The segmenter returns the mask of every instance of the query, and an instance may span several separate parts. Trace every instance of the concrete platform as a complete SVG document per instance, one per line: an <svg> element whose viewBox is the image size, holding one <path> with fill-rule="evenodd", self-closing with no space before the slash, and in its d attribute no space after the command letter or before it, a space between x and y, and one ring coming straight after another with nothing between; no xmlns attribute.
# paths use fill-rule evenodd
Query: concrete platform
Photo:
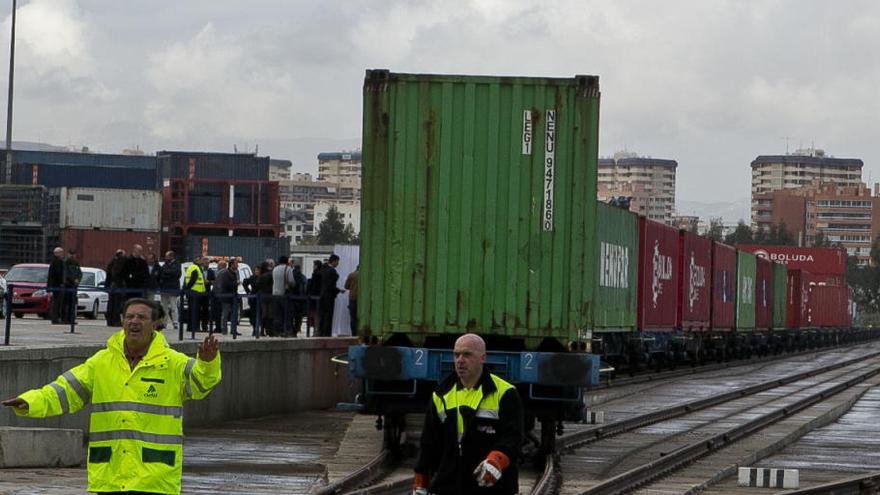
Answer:
<svg viewBox="0 0 880 495"><path fill-rule="evenodd" d="M341 440L352 420L354 413L323 410L223 423L210 428L187 428L184 446L182 494L233 494L237 495L286 494L306 494L326 478L328 463L334 459ZM28 468L0 470L0 493L12 495L81 495L86 491L86 467L40 469Z"/></svg>
<svg viewBox="0 0 880 495"><path fill-rule="evenodd" d="M333 356L346 353L349 346L359 342L353 338L264 338L242 337L234 341L230 335L219 335L223 377L221 382L206 399L185 403L184 423L192 426L333 407L340 402L351 402L359 388L358 383L350 381L345 367L330 362ZM0 345L0 398L6 399L32 388L40 387L52 381L65 371L79 364L105 346L106 339L118 329L106 326L103 320L93 320L77 326L76 334L67 333L67 327L48 324L32 315L12 321L15 326L11 346ZM88 408L75 414L41 420L17 417L3 407L0 411L0 426L67 428L88 430ZM165 335L172 347L193 357L206 334L196 332L194 341L189 333L183 342L176 340L177 335Z"/></svg>
<svg viewBox="0 0 880 495"><path fill-rule="evenodd" d="M0 426L0 468L49 467L60 467L79 466L85 462L85 451L82 430L72 429L28 428L4 427Z"/></svg>

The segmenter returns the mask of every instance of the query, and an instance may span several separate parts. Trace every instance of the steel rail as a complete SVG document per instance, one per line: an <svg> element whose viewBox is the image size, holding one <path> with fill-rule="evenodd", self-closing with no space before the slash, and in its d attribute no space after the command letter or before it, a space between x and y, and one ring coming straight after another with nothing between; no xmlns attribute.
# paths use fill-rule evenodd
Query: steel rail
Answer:
<svg viewBox="0 0 880 495"><path fill-rule="evenodd" d="M412 483L412 477L408 477L403 479L375 484L364 488L348 492L347 495L399 495L403 493L408 493L411 491Z"/></svg>
<svg viewBox="0 0 880 495"><path fill-rule="evenodd" d="M544 470L541 477L534 485L530 493L532 495L543 495L555 493L559 484L559 469L557 456L553 454L547 454L545 460Z"/></svg>
<svg viewBox="0 0 880 495"><path fill-rule="evenodd" d="M326 486L319 488L311 493L315 495L337 495L346 493L368 482L379 474L389 462L392 457L391 450L384 449L362 467L339 480Z"/></svg>
<svg viewBox="0 0 880 495"><path fill-rule="evenodd" d="M753 359L737 359L720 363L713 363L698 365L682 364L680 369L665 371L645 371L632 376L613 379L609 378L592 387L591 390L610 389L616 387L648 383L658 381L664 381L669 379L722 370L755 364L768 363L788 358L820 353L838 349L844 349L862 345L879 339L877 337L864 340L856 341L836 345L780 354L770 355Z"/></svg>
<svg viewBox="0 0 880 495"><path fill-rule="evenodd" d="M876 366L828 389L810 395L790 405L765 414L750 421L717 434L706 440L692 443L646 464L606 480L581 493L580 495L614 495L627 492L708 454L712 453L779 421L786 418L866 380L880 373L880 366Z"/></svg>
<svg viewBox="0 0 880 495"><path fill-rule="evenodd" d="M852 477L808 488L793 490L787 490L781 493L788 495L860 495L866 493L875 493L880 492L880 472L874 472Z"/></svg>
<svg viewBox="0 0 880 495"><path fill-rule="evenodd" d="M566 450L590 443L655 423L674 418L743 397L752 395L837 369L845 367L876 357L880 356L880 352L874 352L859 357L784 377L771 380L728 392L723 394L693 401L614 422L593 429L567 434L559 438L559 450Z"/></svg>

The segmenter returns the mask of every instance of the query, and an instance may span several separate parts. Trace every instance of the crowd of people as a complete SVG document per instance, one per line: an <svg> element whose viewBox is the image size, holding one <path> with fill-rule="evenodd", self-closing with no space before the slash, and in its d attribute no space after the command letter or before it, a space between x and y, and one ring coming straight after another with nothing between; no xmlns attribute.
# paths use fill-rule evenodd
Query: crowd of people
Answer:
<svg viewBox="0 0 880 495"><path fill-rule="evenodd" d="M265 336L297 337L305 321L306 329L315 329L314 336L327 337L332 336L332 324L336 296L349 290L351 326L352 335L356 335L357 321L356 301L357 287L357 269L348 276L345 289L338 289L339 274L336 269L339 263L339 257L333 253L325 262L317 260L313 262L312 277L307 279L300 265L295 264L291 258L282 255L278 260L266 260L254 269L254 274L241 283L248 294L261 294L261 304L259 308L260 327ZM256 326L258 314L256 308L252 307L249 315L251 326Z"/></svg>
<svg viewBox="0 0 880 495"><path fill-rule="evenodd" d="M285 255L276 260L268 259L255 267L252 276L241 279L238 259L219 259L213 268L210 257L198 256L185 270L174 251L166 251L161 263L153 252L145 253L142 246L135 244L129 252L118 248L106 267L106 287L110 293L105 317L108 326L121 327L121 310L126 301L132 298L159 299L164 315L161 326L178 331L183 320L191 330L227 334L243 305L238 290L240 285L248 295L260 295L259 304L253 299L242 313L256 329L258 322L263 336L297 337L305 326L306 333L326 337L331 336L336 297L347 291L349 295L349 312L351 335L357 335L358 268L350 273L340 290L337 267L341 258L333 253L323 261L314 261L310 278L306 277L301 266ZM53 291L49 312L52 323L69 324L75 312L76 290L83 275L75 251L56 247L53 252L54 258L49 266L48 289L75 289ZM187 295L187 312L181 319L181 294Z"/></svg>

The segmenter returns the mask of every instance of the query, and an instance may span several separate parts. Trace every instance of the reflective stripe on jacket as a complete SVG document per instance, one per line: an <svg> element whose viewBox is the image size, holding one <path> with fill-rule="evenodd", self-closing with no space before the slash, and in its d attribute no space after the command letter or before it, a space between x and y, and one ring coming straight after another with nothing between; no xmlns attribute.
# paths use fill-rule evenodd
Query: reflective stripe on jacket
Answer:
<svg viewBox="0 0 880 495"><path fill-rule="evenodd" d="M192 264L187 268L185 278L187 282L190 280L192 275L194 271L198 274L195 282L191 289L193 292L202 293L206 293L206 286L204 277L201 268L196 264Z"/></svg>
<svg viewBox="0 0 880 495"><path fill-rule="evenodd" d="M16 414L32 417L45 417L75 412L91 402L88 461L88 492L118 492L139 491L166 494L179 494L182 466L183 420L183 400L204 398L221 379L220 355L210 362L192 358L170 348L162 334L154 331L149 351L132 371L123 351L124 331L119 331L108 339L107 346L80 365L64 373L53 382L39 389L31 390L19 396L28 403L30 409Z"/></svg>
<svg viewBox="0 0 880 495"><path fill-rule="evenodd" d="M421 446L415 472L432 476L429 492L439 494L490 494L505 495L518 493L518 474L516 465L523 439L523 411L518 392L514 386L485 370L474 390L463 389L454 374L439 385L432 395L421 438ZM511 463L504 471L501 480L494 487L482 488L477 486L473 472L479 463L493 450L501 451L510 458Z"/></svg>

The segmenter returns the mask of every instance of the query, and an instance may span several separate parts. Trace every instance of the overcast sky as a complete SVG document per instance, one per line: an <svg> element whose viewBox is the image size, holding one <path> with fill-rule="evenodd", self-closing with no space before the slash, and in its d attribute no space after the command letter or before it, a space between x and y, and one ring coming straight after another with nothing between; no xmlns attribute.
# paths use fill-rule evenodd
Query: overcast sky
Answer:
<svg viewBox="0 0 880 495"><path fill-rule="evenodd" d="M259 147L259 153L293 160L297 170L316 171L316 151L358 146L361 126L361 87L365 68L386 68L399 72L568 76L599 74L602 93L600 155L625 148L639 154L678 160L677 198L698 201L733 201L749 197L749 164L758 154L779 154L813 144L834 156L862 158L865 163L864 181L880 179L880 1L771 1L598 1L580 0L389 1L64 0L18 0L14 140L83 146L102 152L117 152L136 145L149 152L164 149L232 150ZM8 64L10 18L7 5L2 34L2 68ZM0 85L5 96L6 77Z"/></svg>

